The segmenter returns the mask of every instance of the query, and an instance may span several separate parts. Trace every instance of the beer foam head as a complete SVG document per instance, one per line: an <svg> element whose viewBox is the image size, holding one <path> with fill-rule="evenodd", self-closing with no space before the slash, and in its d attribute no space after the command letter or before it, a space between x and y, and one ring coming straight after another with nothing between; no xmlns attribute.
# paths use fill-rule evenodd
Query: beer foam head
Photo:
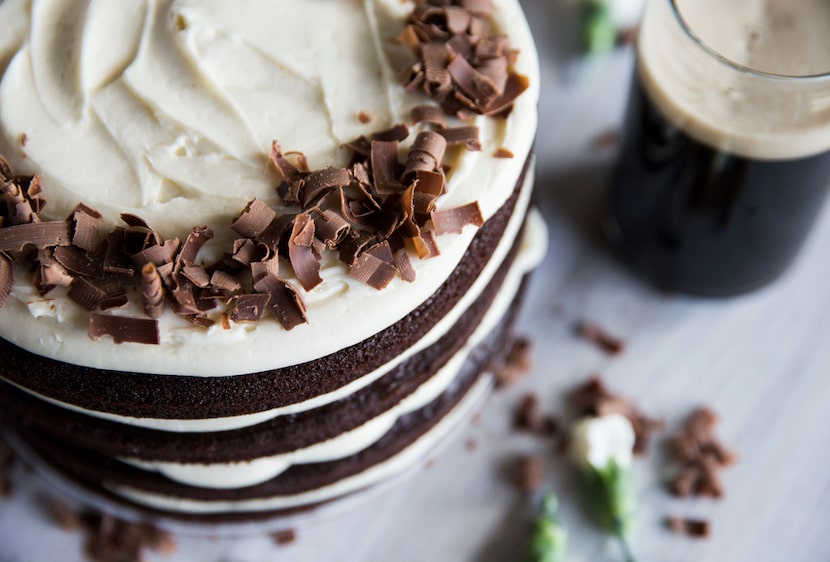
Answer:
<svg viewBox="0 0 830 562"><path fill-rule="evenodd" d="M655 103L671 121L695 138L714 147L748 157L763 159L790 159L814 155L830 149L830 34L830 3L825 0L676 0L676 13L670 0L653 0L647 8L638 44L638 66L643 86Z"/></svg>

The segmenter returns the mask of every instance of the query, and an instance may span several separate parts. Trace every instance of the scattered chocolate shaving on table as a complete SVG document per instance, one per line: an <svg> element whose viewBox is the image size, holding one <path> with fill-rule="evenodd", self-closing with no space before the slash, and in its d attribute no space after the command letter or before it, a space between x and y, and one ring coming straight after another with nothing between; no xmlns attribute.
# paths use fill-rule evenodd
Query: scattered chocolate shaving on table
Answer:
<svg viewBox="0 0 830 562"><path fill-rule="evenodd" d="M507 346L504 354L494 369L496 387L501 388L508 386L523 377L527 375L531 368L531 342L528 338L520 337L515 337L510 340Z"/></svg>
<svg viewBox="0 0 830 562"><path fill-rule="evenodd" d="M478 447L478 443L473 439L467 439L465 442L465 448L466 450L471 452L476 451Z"/></svg>
<svg viewBox="0 0 830 562"><path fill-rule="evenodd" d="M624 342L618 338L610 334L598 325L584 320L576 323L574 328L576 335L593 344L606 353L610 355L616 355L621 353L624 349Z"/></svg>
<svg viewBox="0 0 830 562"><path fill-rule="evenodd" d="M286 546L295 543L297 539L297 532L293 529L283 529L275 532L271 535L273 539L278 545L282 546Z"/></svg>
<svg viewBox="0 0 830 562"><path fill-rule="evenodd" d="M493 156L497 158L511 159L515 157L513 152L505 147L500 147L494 152Z"/></svg>
<svg viewBox="0 0 830 562"><path fill-rule="evenodd" d="M673 454L673 458L679 467L676 475L670 483L670 489L673 494L680 497L710 497L719 498L723 496L724 492L720 477L720 470L737 462L737 456L720 442L713 433L718 420L717 416L710 408L701 407L690 414L681 430L670 439Z"/></svg>
<svg viewBox="0 0 830 562"><path fill-rule="evenodd" d="M663 423L645 415L636 408L633 403L620 396L612 394L598 377L593 377L571 391L568 396L568 401L576 411L577 416L603 416L611 414L621 414L630 420L635 433L634 455L642 455L646 453L653 435L658 430L663 427Z"/></svg>
<svg viewBox="0 0 830 562"><path fill-rule="evenodd" d="M68 532L80 530L82 528L83 520L81 513L74 509L65 501L57 499L52 499L46 505L46 512L50 519L61 529Z"/></svg>
<svg viewBox="0 0 830 562"><path fill-rule="evenodd" d="M521 491L532 492L539 488L544 478L545 469L543 459L537 455L526 455L520 457L517 462L516 469L515 484Z"/></svg>
<svg viewBox="0 0 830 562"><path fill-rule="evenodd" d="M520 431L525 431L539 436L550 437L558 435L560 426L558 418L552 415L543 414L539 405L538 395L531 393L527 393L522 398L514 411L513 422L513 429Z"/></svg>
<svg viewBox="0 0 830 562"><path fill-rule="evenodd" d="M667 528L672 532L694 538L707 538L710 534L710 525L709 521L701 519L675 517L667 517L665 521Z"/></svg>

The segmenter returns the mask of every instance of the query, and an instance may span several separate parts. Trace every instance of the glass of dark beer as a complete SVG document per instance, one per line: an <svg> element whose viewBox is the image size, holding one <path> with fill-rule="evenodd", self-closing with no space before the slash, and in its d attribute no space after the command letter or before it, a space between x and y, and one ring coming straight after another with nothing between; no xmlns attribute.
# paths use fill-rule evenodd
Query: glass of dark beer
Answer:
<svg viewBox="0 0 830 562"><path fill-rule="evenodd" d="M618 166L611 187L609 209L604 226L607 238L629 263L664 290L716 296L734 295L762 287L781 275L795 258L825 200L830 180L830 0L649 0L636 44L637 60Z"/></svg>

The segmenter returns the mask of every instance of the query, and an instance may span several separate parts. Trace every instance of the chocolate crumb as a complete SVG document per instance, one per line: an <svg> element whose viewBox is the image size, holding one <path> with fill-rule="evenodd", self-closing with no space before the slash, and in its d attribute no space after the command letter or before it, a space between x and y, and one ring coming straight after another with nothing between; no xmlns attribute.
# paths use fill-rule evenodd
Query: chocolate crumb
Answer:
<svg viewBox="0 0 830 562"><path fill-rule="evenodd" d="M478 449L478 443L473 439L467 439L465 443L465 448L466 450L472 452Z"/></svg>
<svg viewBox="0 0 830 562"><path fill-rule="evenodd" d="M82 518L80 514L67 503L62 500L55 499L48 502L46 509L50 519L64 531L75 531L80 529L82 525Z"/></svg>
<svg viewBox="0 0 830 562"><path fill-rule="evenodd" d="M632 425L635 434L634 455L642 455L646 453L650 444L653 434L663 426L662 422L646 416L635 407L633 403L622 397L611 393L599 377L591 377L584 383L572 390L568 396L568 401L576 411L577 416L601 416L613 414L619 414L628 418Z"/></svg>
<svg viewBox="0 0 830 562"><path fill-rule="evenodd" d="M610 334L596 324L586 321L578 321L575 326L575 333L583 339L593 344L606 353L610 355L616 355L621 353L624 349L624 342L618 338Z"/></svg>
<svg viewBox="0 0 830 562"><path fill-rule="evenodd" d="M295 543L297 539L297 535L295 529L286 529L274 532L271 536L276 543L281 546L286 546Z"/></svg>
<svg viewBox="0 0 830 562"><path fill-rule="evenodd" d="M542 458L537 455L526 455L518 459L515 483L520 490L527 492L533 492L539 488L544 478L544 464Z"/></svg>
<svg viewBox="0 0 830 562"><path fill-rule="evenodd" d="M499 147L494 153L493 156L497 158L501 158L510 159L515 157L514 153L508 149L503 147Z"/></svg>
<svg viewBox="0 0 830 562"><path fill-rule="evenodd" d="M27 143L28 139L28 137L26 133L24 131L20 136L20 145L23 147L25 147Z"/></svg>
<svg viewBox="0 0 830 562"><path fill-rule="evenodd" d="M524 377L531 370L531 343L529 339L521 337L516 337L510 341L505 354L497 368L495 368L495 383L497 388L502 388L507 386Z"/></svg>
<svg viewBox="0 0 830 562"><path fill-rule="evenodd" d="M699 519L675 517L667 517L665 521L667 528L674 533L680 534L694 538L707 538L710 534L710 525L707 520Z"/></svg>
<svg viewBox="0 0 830 562"><path fill-rule="evenodd" d="M735 463L738 458L735 454L724 447L714 434L714 429L717 423L717 416L711 409L703 407L692 412L679 432L670 439L674 460L679 468L669 484L670 491L677 497L708 497L719 498L725 495L719 473L722 469Z"/></svg>
<svg viewBox="0 0 830 562"><path fill-rule="evenodd" d="M362 110L358 113L357 117L359 122L363 124L367 124L371 122L373 119L373 115Z"/></svg>

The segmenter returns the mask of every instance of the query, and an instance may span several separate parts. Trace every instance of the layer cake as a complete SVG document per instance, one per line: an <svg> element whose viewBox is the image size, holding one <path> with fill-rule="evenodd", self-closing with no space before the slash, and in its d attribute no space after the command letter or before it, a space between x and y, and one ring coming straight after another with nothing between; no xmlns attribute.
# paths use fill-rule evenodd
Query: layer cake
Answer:
<svg viewBox="0 0 830 562"><path fill-rule="evenodd" d="M544 253L545 228L530 206L538 78L535 49L517 1L462 0L409 3L396 0L337 1L187 0L116 3L4 1L0 15L9 30L0 41L0 176L5 203L0 226L0 417L31 449L73 480L107 497L168 515L204 519L247 518L303 509L362 489L414 465L485 394L511 331L525 278Z"/></svg>

